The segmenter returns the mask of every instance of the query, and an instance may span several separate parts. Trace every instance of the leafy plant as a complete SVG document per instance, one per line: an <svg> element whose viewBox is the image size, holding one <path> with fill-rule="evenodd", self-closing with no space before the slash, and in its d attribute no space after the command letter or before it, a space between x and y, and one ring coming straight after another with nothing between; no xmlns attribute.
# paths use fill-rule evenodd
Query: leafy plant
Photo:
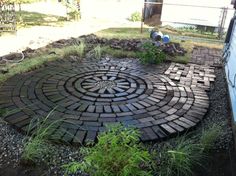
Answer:
<svg viewBox="0 0 236 176"><path fill-rule="evenodd" d="M98 138L98 143L94 147L88 148L82 148L81 152L85 155L83 163L75 162L67 164L69 165L64 165L64 167L68 173L75 173L79 169L91 175L96 176L127 176L131 175L140 176L144 176L151 175L150 170L149 172L150 167L151 157L148 151L144 150L140 144L138 143L139 139L139 132L132 128L127 128L120 125L116 125L108 128L107 132L101 133Z"/></svg>
<svg viewBox="0 0 236 176"><path fill-rule="evenodd" d="M217 139L218 139L222 132L222 128L221 126L217 124L214 124L212 125L206 129L203 129L202 133L200 137L200 144L204 147L204 151L205 149L206 151L211 149L215 143Z"/></svg>
<svg viewBox="0 0 236 176"><path fill-rule="evenodd" d="M203 157L203 149L201 145L195 144L189 139L185 139L185 137L186 136L176 139L173 144L165 144L160 150L158 170L159 175L162 176L188 176L193 175L192 170L194 166L201 166L200 162Z"/></svg>
<svg viewBox="0 0 236 176"><path fill-rule="evenodd" d="M58 132L53 134L53 133L58 126L58 123L62 122L64 120L49 120L49 116L54 112L52 111L43 119L38 118L32 120L28 128L28 132L27 133L30 137L24 139L24 148L22 156L22 160L27 163L28 162L36 163L35 162L36 160L47 154L51 153L50 149L47 143L47 140L57 140L60 138L61 134L65 132L61 128L61 131L56 131Z"/></svg>
<svg viewBox="0 0 236 176"><path fill-rule="evenodd" d="M166 56L164 52L160 49L154 45L150 42L145 42L147 43L144 43L142 47L143 51L138 54L139 59L140 57L141 62L147 64L147 63L150 64L158 64L162 62L166 59Z"/></svg>
<svg viewBox="0 0 236 176"><path fill-rule="evenodd" d="M130 21L137 22L137 21L141 21L142 17L140 12L135 12L133 13L132 13L130 17Z"/></svg>

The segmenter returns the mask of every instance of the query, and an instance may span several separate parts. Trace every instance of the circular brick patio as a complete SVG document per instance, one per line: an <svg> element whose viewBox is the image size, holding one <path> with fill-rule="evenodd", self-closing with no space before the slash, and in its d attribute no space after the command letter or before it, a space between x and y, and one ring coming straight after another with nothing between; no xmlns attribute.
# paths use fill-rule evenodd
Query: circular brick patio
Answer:
<svg viewBox="0 0 236 176"><path fill-rule="evenodd" d="M112 123L121 123L125 125L131 125L141 130L141 141L157 140L177 134L195 126L203 117L207 111L208 105L209 104L207 95L204 90L197 88L179 85L162 74L164 71L161 66L153 67L145 67L141 65L135 60L103 60L99 61L93 60L79 63L68 60L66 61L57 61L50 64L44 68L25 74L15 76L8 80L0 89L0 108L13 109L19 109L5 117L5 120L19 129L25 131L33 117L44 117L54 108L56 109L49 118L53 120L62 118L68 120L60 124L58 128L65 128L69 133L60 134L63 141L74 143L85 143L88 141L95 141L97 136L100 132L105 130L105 125Z"/></svg>

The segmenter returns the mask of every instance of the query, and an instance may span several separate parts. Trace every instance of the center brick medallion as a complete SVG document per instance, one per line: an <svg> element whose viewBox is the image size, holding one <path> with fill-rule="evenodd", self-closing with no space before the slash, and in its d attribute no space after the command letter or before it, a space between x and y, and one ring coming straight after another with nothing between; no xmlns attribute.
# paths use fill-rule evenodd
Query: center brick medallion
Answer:
<svg viewBox="0 0 236 176"><path fill-rule="evenodd" d="M125 68L112 65L104 67L100 63L90 65L86 62L82 62L80 67L67 67L59 68L53 65L30 73L16 76L8 80L0 89L0 107L8 109L18 109L18 111L5 116L5 120L16 127L21 130L26 131L31 119L35 117L45 117L54 108L56 109L49 118L53 120L62 118L68 119L57 128L65 128L68 132L60 135L63 141L74 143L85 143L88 141L96 141L97 134L105 130L105 125L113 123L121 123L125 125L130 125L140 129L142 141L158 140L173 135L177 134L195 126L203 117L207 111L209 102L207 95L204 90L197 88L185 86L179 86L167 77L161 74L150 73L145 68L141 69L134 69L136 66Z"/></svg>

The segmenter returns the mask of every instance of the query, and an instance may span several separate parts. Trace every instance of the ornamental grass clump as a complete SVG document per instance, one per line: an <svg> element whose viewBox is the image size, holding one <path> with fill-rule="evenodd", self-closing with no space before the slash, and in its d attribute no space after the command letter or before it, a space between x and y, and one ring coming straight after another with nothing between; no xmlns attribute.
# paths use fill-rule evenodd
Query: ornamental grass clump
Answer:
<svg viewBox="0 0 236 176"><path fill-rule="evenodd" d="M70 46L68 46L62 49L62 51L60 51L63 58L66 58L70 56L77 56L81 58L84 56L86 45L84 41L82 40L79 41L74 44Z"/></svg>
<svg viewBox="0 0 236 176"><path fill-rule="evenodd" d="M210 125L207 129L203 129L202 133L200 137L200 143L203 147L205 151L208 151L212 149L213 147L214 149L214 145L217 140L222 134L222 127L220 125L216 124L214 124Z"/></svg>
<svg viewBox="0 0 236 176"><path fill-rule="evenodd" d="M27 164L34 164L40 159L44 156L47 155L52 154L52 150L51 152L48 143L48 141L58 141L60 138L61 134L65 132L63 129L57 130L57 133L54 133L59 124L63 121L63 119L57 120L49 120L49 116L52 115L53 111L52 111L44 118L35 118L31 121L29 125L27 135L30 137L26 137L23 142L24 142L23 151L21 159L22 163Z"/></svg>
<svg viewBox="0 0 236 176"><path fill-rule="evenodd" d="M151 156L148 151L143 148L139 142L139 132L132 128L127 128L118 124L117 126L107 127L109 129L105 132L101 133L98 137L98 143L92 147L82 148L81 152L83 153L84 157L83 162L74 162L63 166L66 170L67 173L75 173L79 170L94 176L128 176L132 175L139 176L145 176L152 175L150 171L151 163Z"/></svg>
<svg viewBox="0 0 236 176"><path fill-rule="evenodd" d="M202 146L193 142L191 139L187 139L185 135L176 139L171 143L165 143L160 149L158 159L160 161L157 168L157 171L160 176L189 176L193 175L193 170L194 166L201 167L201 161L204 157L203 150Z"/></svg>

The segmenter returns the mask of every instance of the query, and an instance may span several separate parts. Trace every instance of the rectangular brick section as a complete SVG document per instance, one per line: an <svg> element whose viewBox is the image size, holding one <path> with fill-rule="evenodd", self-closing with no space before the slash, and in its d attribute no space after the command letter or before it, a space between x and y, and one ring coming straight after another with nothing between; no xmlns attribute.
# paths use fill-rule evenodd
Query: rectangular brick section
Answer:
<svg viewBox="0 0 236 176"><path fill-rule="evenodd" d="M176 132L173 128L166 124L161 124L160 126L166 131L171 134L177 133Z"/></svg>
<svg viewBox="0 0 236 176"><path fill-rule="evenodd" d="M155 133L160 137L158 138L164 138L168 135L158 126L153 126L152 128Z"/></svg>
<svg viewBox="0 0 236 176"><path fill-rule="evenodd" d="M184 131L184 128L183 128L175 123L171 122L169 122L168 125L169 125L175 129L180 132Z"/></svg>
<svg viewBox="0 0 236 176"><path fill-rule="evenodd" d="M76 132L76 130L74 129L68 129L62 139L63 141L71 143L69 142L73 142L72 141Z"/></svg>
<svg viewBox="0 0 236 176"><path fill-rule="evenodd" d="M84 131L78 130L73 139L73 143L82 145L83 142L86 134L86 131Z"/></svg>
<svg viewBox="0 0 236 176"><path fill-rule="evenodd" d="M155 140L159 138L153 130L152 128L143 128L141 131L141 139L142 141L146 141Z"/></svg>
<svg viewBox="0 0 236 176"><path fill-rule="evenodd" d="M94 143L97 135L97 132L95 131L88 131L86 135L85 142L85 144Z"/></svg>

